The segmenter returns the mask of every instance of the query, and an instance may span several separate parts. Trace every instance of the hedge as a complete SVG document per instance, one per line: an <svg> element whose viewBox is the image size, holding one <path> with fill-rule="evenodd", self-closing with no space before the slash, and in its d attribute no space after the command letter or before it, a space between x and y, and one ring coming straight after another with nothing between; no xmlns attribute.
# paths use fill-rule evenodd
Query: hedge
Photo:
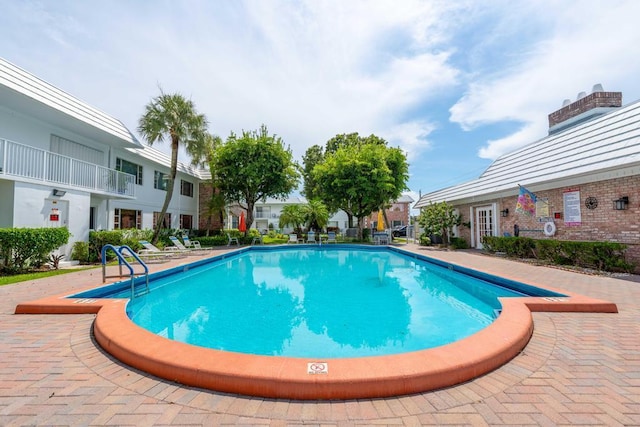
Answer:
<svg viewBox="0 0 640 427"><path fill-rule="evenodd" d="M589 242L533 239L526 237L508 237L484 236L483 241L484 248L492 253L499 252L511 257L526 258L533 258L557 265L570 265L607 271L624 271L629 272L633 271L635 266L625 260L625 252L627 248L626 244L611 242Z"/></svg>
<svg viewBox="0 0 640 427"><path fill-rule="evenodd" d="M56 228L8 228L0 229L0 257L3 261L2 271L17 272L22 271L29 267L39 267L46 262L49 254L63 245L67 244L71 235L69 231L66 227L60 227Z"/></svg>
<svg viewBox="0 0 640 427"><path fill-rule="evenodd" d="M138 241L143 240L151 241L153 234L153 230L149 229L140 230L136 229L127 229L123 230L101 231L91 231L89 238L89 251L88 262L100 262L101 250L104 245L109 244L116 246L127 245L136 252L144 247ZM248 230L247 237L236 229L224 230L219 234L211 236L198 236L197 230L188 230L188 233L192 239L199 241L202 247L220 246L224 246L228 244L228 239L227 234L237 238L241 244L250 244L253 240L253 238L259 235L258 230L252 229ZM177 229L163 229L160 234L157 246L161 249L172 244L169 237L174 236L181 238L185 231ZM108 260L111 260L116 256L111 252L107 252Z"/></svg>

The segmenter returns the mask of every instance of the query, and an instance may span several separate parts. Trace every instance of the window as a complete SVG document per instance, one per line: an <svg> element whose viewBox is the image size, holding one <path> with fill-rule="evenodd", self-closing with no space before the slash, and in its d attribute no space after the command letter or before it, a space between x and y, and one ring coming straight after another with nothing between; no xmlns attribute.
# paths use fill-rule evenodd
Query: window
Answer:
<svg viewBox="0 0 640 427"><path fill-rule="evenodd" d="M90 207L89 216L89 229L91 230L95 230L96 208L94 207Z"/></svg>
<svg viewBox="0 0 640 427"><path fill-rule="evenodd" d="M258 206L257 208L256 206L256 218L260 218L261 219L270 217L271 208L269 207Z"/></svg>
<svg viewBox="0 0 640 427"><path fill-rule="evenodd" d="M193 197L193 183L183 180L181 180L181 192L180 194L185 196L192 197Z"/></svg>
<svg viewBox="0 0 640 427"><path fill-rule="evenodd" d="M180 217L180 224L179 228L182 229L192 229L193 227L193 216L191 215L185 215L181 214Z"/></svg>
<svg viewBox="0 0 640 427"><path fill-rule="evenodd" d="M162 228L168 229L171 228L171 214L169 213L165 213L164 219L163 221ZM158 222L158 218L160 217L161 212L154 212L153 215L153 228L155 229L156 226Z"/></svg>
<svg viewBox="0 0 640 427"><path fill-rule="evenodd" d="M156 171L154 171L154 188L166 191L168 186L169 176L166 174L162 172Z"/></svg>
<svg viewBox="0 0 640 427"><path fill-rule="evenodd" d="M135 181L137 185L142 185L142 176L143 171L142 166L117 157L116 162L116 170L130 174L136 176L136 181Z"/></svg>
<svg viewBox="0 0 640 427"><path fill-rule="evenodd" d="M114 229L142 229L142 212L138 210L116 209L114 211Z"/></svg>

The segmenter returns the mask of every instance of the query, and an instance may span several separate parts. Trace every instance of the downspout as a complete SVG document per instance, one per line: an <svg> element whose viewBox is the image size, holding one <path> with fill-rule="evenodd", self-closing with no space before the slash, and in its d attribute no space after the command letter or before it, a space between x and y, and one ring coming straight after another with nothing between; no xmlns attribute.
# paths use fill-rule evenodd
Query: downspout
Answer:
<svg viewBox="0 0 640 427"><path fill-rule="evenodd" d="M106 204L106 208L105 217L106 219L105 230L109 230L109 226L110 220L109 222L110 202L110 197L107 197ZM110 146L109 145L107 166L110 170L111 166L111 155L112 147Z"/></svg>

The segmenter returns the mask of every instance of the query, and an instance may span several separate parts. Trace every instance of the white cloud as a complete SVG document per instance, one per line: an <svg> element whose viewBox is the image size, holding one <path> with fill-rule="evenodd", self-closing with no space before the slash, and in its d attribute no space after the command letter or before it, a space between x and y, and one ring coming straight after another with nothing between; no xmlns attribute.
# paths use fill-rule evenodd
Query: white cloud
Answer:
<svg viewBox="0 0 640 427"><path fill-rule="evenodd" d="M322 144L337 133L351 132L388 134L397 139L397 143L412 150L424 149L425 124L405 118L417 105L438 94L442 89L456 84L460 73L450 65L450 53L443 44L449 37L451 23L445 17L461 7L438 2L340 1L317 2L255 1L226 3L190 1L185 4L146 4L123 2L119 6L65 2L45 4L26 3L18 14L30 24L28 31L15 37L28 37L45 51L39 69L54 64L47 72L56 84L122 120L134 131L145 104L158 94L158 84L167 92L177 91L192 98L200 111L205 113L211 123L211 131L225 138L232 131L255 129L265 122L271 132L280 134L299 157L311 144ZM46 54L46 45L66 47ZM68 80L68 73L91 77ZM27 68L39 75L38 68Z"/></svg>
<svg viewBox="0 0 640 427"><path fill-rule="evenodd" d="M472 130L486 124L508 121L521 122L523 126L512 134L496 140L487 141L485 146L479 150L480 157L493 159L506 152L545 136L548 124L547 115L561 107L562 100L569 97L573 100L579 91L589 92L594 83L604 83L605 90L618 91L637 97L640 93L640 86L636 78L640 63L640 58L629 54L631 46L637 45L636 17L640 11L640 2L608 2L605 7L591 7L592 3L586 3L577 8L570 4L559 3L552 14L546 14L549 4L539 4L539 11L527 9L527 13L543 14L553 20L548 27L553 30L546 39L537 42L533 49L526 54L522 61L506 65L505 69L469 84L467 92L450 110L450 119L466 130ZM511 12L517 13L517 8L505 11L505 17L512 18Z"/></svg>
<svg viewBox="0 0 640 427"><path fill-rule="evenodd" d="M421 153L430 149L432 145L428 139L429 135L435 130L435 124L419 121L401 123L376 133L389 142L389 146L399 146L407 155L407 160L410 162L416 158Z"/></svg>

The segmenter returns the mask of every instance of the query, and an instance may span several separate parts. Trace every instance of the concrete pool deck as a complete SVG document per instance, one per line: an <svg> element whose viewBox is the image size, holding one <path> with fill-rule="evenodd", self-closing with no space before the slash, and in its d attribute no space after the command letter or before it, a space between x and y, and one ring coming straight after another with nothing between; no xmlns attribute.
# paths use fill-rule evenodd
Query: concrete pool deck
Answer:
<svg viewBox="0 0 640 427"><path fill-rule="evenodd" d="M499 369L464 384L436 391L382 399L310 402L245 397L176 385L128 367L109 356L93 340L90 331L95 315L13 315L16 305L27 300L79 290L101 282L100 270L89 270L26 283L0 287L2 298L1 349L0 421L1 425L44 424L101 425L205 425L228 424L263 425L366 425L377 424L422 425L430 424L477 425L573 425L577 424L640 425L640 394L639 285L630 280L579 274L551 268L533 266L469 252L449 252L432 250L409 245L408 249L457 264L529 283L542 284L617 303L619 314L577 313L534 313L534 332L531 340L522 353ZM166 264L152 268L167 268Z"/></svg>

